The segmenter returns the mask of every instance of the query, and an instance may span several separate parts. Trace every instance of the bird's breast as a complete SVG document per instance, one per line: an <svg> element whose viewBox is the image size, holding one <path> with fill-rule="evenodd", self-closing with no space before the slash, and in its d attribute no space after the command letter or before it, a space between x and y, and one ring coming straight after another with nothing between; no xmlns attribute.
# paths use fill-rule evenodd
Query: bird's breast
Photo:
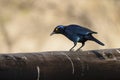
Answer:
<svg viewBox="0 0 120 80"><path fill-rule="evenodd" d="M74 42L76 42L80 41L81 37L78 36L74 34L69 35L71 34L67 35L65 35L67 38Z"/></svg>

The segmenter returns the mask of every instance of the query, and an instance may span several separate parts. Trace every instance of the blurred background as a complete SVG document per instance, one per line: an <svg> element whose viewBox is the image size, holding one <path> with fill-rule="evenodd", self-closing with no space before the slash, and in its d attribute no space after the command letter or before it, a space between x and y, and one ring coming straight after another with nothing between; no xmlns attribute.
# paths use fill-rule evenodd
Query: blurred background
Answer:
<svg viewBox="0 0 120 80"><path fill-rule="evenodd" d="M83 46L83 50L99 49L112 48L119 48L120 46L120 18L120 0L0 0L0 51L1 53L12 52L32 52L53 51L57 51L61 50L65 51L70 49L73 45L73 43L62 35L56 35L50 36L50 34L56 26L62 24L62 25L77 24L81 25L93 30L94 31L98 32L98 34L93 35L105 44L106 45L104 47L99 45L94 42L88 41L84 47ZM76 48L82 45L80 43Z"/></svg>

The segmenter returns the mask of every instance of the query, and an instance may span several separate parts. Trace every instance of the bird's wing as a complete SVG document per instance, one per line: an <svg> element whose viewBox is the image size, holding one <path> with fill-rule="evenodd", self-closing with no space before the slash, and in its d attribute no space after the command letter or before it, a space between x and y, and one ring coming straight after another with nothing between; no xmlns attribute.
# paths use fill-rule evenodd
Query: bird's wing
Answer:
<svg viewBox="0 0 120 80"><path fill-rule="evenodd" d="M87 28L81 27L83 26L74 25L70 25L66 27L65 31L68 32L68 31L75 34L82 35L86 35L94 33L98 33L96 32L95 32Z"/></svg>

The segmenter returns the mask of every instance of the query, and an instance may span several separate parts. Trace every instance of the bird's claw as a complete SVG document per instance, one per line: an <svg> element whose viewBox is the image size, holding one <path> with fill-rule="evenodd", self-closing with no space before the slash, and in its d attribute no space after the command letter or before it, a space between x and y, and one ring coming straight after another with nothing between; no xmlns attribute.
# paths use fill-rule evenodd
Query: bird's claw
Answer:
<svg viewBox="0 0 120 80"><path fill-rule="evenodd" d="M83 51L83 50L79 48L79 49L76 50L76 52L80 52Z"/></svg>
<svg viewBox="0 0 120 80"><path fill-rule="evenodd" d="M71 52L72 52L76 51L73 49L68 50Z"/></svg>

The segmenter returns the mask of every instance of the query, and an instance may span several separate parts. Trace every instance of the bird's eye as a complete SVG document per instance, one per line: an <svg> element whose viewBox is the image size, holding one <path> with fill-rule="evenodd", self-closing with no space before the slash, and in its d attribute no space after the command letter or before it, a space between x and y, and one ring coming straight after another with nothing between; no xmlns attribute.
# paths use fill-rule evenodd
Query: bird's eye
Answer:
<svg viewBox="0 0 120 80"><path fill-rule="evenodd" d="M57 31L58 31L58 28L54 29Z"/></svg>

